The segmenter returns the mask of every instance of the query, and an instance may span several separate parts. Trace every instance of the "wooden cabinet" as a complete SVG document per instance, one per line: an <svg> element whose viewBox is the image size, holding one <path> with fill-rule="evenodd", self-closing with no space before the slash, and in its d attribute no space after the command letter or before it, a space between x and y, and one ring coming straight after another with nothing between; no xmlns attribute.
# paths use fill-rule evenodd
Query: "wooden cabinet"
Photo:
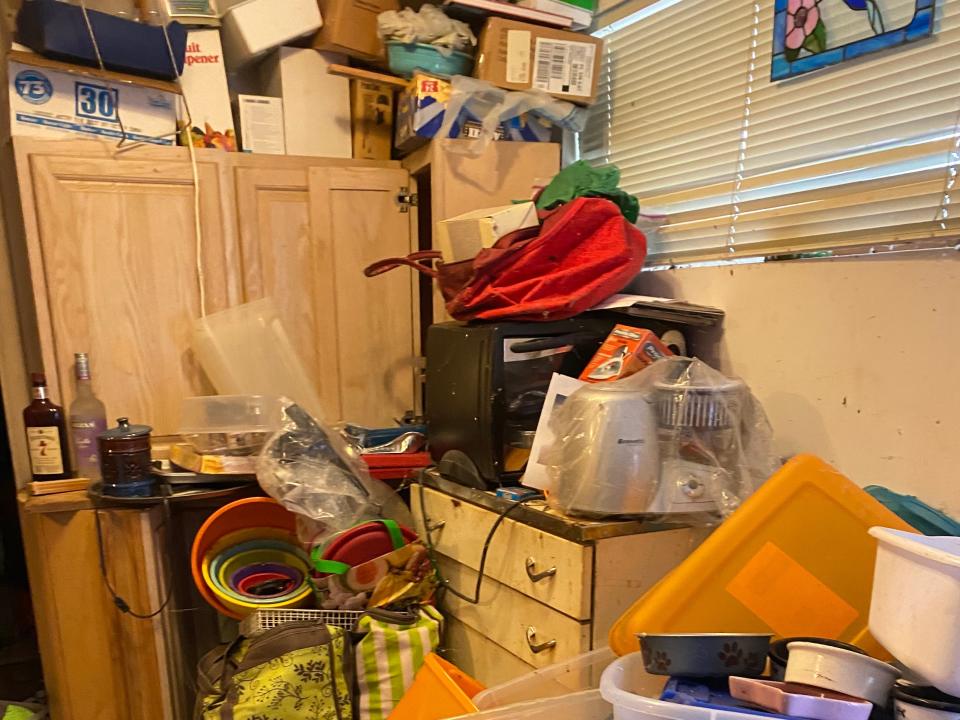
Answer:
<svg viewBox="0 0 960 720"><path fill-rule="evenodd" d="M190 162L179 154L150 152L111 157L99 144L77 143L17 143L18 172L40 349L53 396L67 407L73 398L72 366L74 352L88 351L93 359L98 391L112 416L123 415L152 425L158 435L176 432L181 397L212 392L188 349L194 320L200 312L193 178ZM237 250L219 164L204 159L198 164L200 222L203 238L201 259L206 310L212 312L238 302Z"/></svg>
<svg viewBox="0 0 960 720"><path fill-rule="evenodd" d="M403 159L403 167L409 171L419 200L418 237L420 249L435 249L432 238L435 222L469 211L506 204L531 197L535 186L540 182L548 182L560 169L560 145L554 143L509 142L492 142L480 157L471 157L446 150L432 142ZM432 316L423 323L450 320L438 289L432 289ZM452 141L462 144L469 141Z"/></svg>
<svg viewBox="0 0 960 720"><path fill-rule="evenodd" d="M172 650L178 643L169 613L143 619L119 613L101 575L95 512L85 493L77 492L34 498L21 497L21 514L40 647L52 718L60 720L170 720L189 717L185 684L192 681ZM103 545L111 587L137 612L146 615L159 608L167 594L166 539L168 531L161 508L133 510L99 510Z"/></svg>
<svg viewBox="0 0 960 720"><path fill-rule="evenodd" d="M614 622L641 595L681 561L705 538L705 531L687 528L650 531L649 525L636 521L603 522L570 519L542 507L519 508L503 521L490 543L478 602L473 603L450 592L444 594L443 609L451 621L446 640L459 667L489 686L511 679L521 671L543 667L607 645L607 635ZM430 536L438 557L439 570L448 584L470 598L474 595L485 540L499 513L511 504L486 493L457 485L428 473L422 493L416 486L410 496L418 533L432 527Z"/></svg>

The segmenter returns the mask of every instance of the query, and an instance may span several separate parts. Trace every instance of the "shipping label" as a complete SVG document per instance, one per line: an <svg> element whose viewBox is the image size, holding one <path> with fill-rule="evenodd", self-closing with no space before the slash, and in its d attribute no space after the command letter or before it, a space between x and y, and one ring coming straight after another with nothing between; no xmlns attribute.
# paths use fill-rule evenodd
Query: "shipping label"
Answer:
<svg viewBox="0 0 960 720"><path fill-rule="evenodd" d="M593 44L580 42L537 38L534 56L535 74L533 87L547 92L587 97L591 95L596 48Z"/></svg>

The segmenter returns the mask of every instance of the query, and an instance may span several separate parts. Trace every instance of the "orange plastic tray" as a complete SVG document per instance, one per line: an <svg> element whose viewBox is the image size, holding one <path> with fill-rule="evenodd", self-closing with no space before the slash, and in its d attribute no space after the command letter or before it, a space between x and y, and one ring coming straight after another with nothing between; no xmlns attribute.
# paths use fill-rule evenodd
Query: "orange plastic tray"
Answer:
<svg viewBox="0 0 960 720"><path fill-rule="evenodd" d="M610 646L619 656L639 650L636 633L773 632L777 637L812 636L831 638L853 643L878 658L890 657L867 631L877 542L867 532L876 525L911 531L910 526L825 462L811 455L797 456L780 469L682 563L643 596L615 624L609 635Z"/></svg>
<svg viewBox="0 0 960 720"><path fill-rule="evenodd" d="M483 685L433 652L424 659L424 665L418 670L413 683L389 716L389 720L443 720L477 712L477 708L472 701L473 696L486 689Z"/></svg>

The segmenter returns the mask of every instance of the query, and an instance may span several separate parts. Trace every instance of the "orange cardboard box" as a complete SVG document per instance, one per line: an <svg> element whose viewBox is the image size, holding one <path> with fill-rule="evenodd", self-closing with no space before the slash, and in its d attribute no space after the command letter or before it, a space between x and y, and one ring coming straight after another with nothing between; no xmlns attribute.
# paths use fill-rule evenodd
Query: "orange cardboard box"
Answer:
<svg viewBox="0 0 960 720"><path fill-rule="evenodd" d="M636 373L658 360L673 354L652 331L619 324L612 330L579 377L580 380L593 383L621 379Z"/></svg>

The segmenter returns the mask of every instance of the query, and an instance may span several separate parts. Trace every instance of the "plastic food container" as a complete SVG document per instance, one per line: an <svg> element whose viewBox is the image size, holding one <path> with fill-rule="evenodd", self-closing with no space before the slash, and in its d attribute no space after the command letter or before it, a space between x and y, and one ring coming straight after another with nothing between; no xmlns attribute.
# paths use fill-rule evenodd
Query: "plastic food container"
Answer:
<svg viewBox="0 0 960 720"><path fill-rule="evenodd" d="M422 70L428 73L444 76L463 75L470 75L475 59L469 54L458 51L452 51L445 56L437 47L427 44L407 44L399 42L387 42L388 66L392 73L410 78L415 70Z"/></svg>
<svg viewBox="0 0 960 720"><path fill-rule="evenodd" d="M431 652L425 659L422 667L418 670L413 683L390 715L391 720L440 720L474 712L476 708L471 699L485 687L461 671L455 666Z"/></svg>
<svg viewBox="0 0 960 720"><path fill-rule="evenodd" d="M771 633L780 637L803 636L825 637L852 643L881 658L890 657L868 633L867 620L877 546L867 531L876 524L906 530L913 529L828 464L810 454L795 457L770 478L674 570L631 607L617 622L610 633L610 647L621 655L639 650L636 633L699 633L706 632Z"/></svg>
<svg viewBox="0 0 960 720"><path fill-rule="evenodd" d="M575 693L514 704L459 716L451 720L606 720L611 717L612 707L602 696L599 690L594 689Z"/></svg>
<svg viewBox="0 0 960 720"><path fill-rule="evenodd" d="M185 398L182 402L179 433L198 453L220 455L240 455L257 453L269 437L281 427L283 404L278 397L258 395L222 395Z"/></svg>
<svg viewBox="0 0 960 720"><path fill-rule="evenodd" d="M952 696L960 696L960 537L928 537L877 526L869 531L879 541L869 625L876 638L905 665L942 691Z"/></svg>
<svg viewBox="0 0 960 720"><path fill-rule="evenodd" d="M645 671L642 655L638 652L623 656L608 667L602 675L600 690L603 698L614 706L614 720L758 720L757 713L751 713L704 708L678 704L657 700L650 697L649 684L650 677Z"/></svg>
<svg viewBox="0 0 960 720"><path fill-rule="evenodd" d="M303 36L312 34L323 25L318 3L313 0L287 0L280 10L275 0L247 0L232 6L222 17L221 33L225 59L230 68L234 69L275 48Z"/></svg>
<svg viewBox="0 0 960 720"><path fill-rule="evenodd" d="M900 675L900 671L889 664L855 652L815 643L793 642L788 646L789 654L785 677L786 682L803 684L830 690L857 698L862 698L880 706L886 706L894 683Z"/></svg>
<svg viewBox="0 0 960 720"><path fill-rule="evenodd" d="M774 681L732 677L729 682L731 696L782 715L813 720L868 720L873 710L873 705L869 702L826 690Z"/></svg>

